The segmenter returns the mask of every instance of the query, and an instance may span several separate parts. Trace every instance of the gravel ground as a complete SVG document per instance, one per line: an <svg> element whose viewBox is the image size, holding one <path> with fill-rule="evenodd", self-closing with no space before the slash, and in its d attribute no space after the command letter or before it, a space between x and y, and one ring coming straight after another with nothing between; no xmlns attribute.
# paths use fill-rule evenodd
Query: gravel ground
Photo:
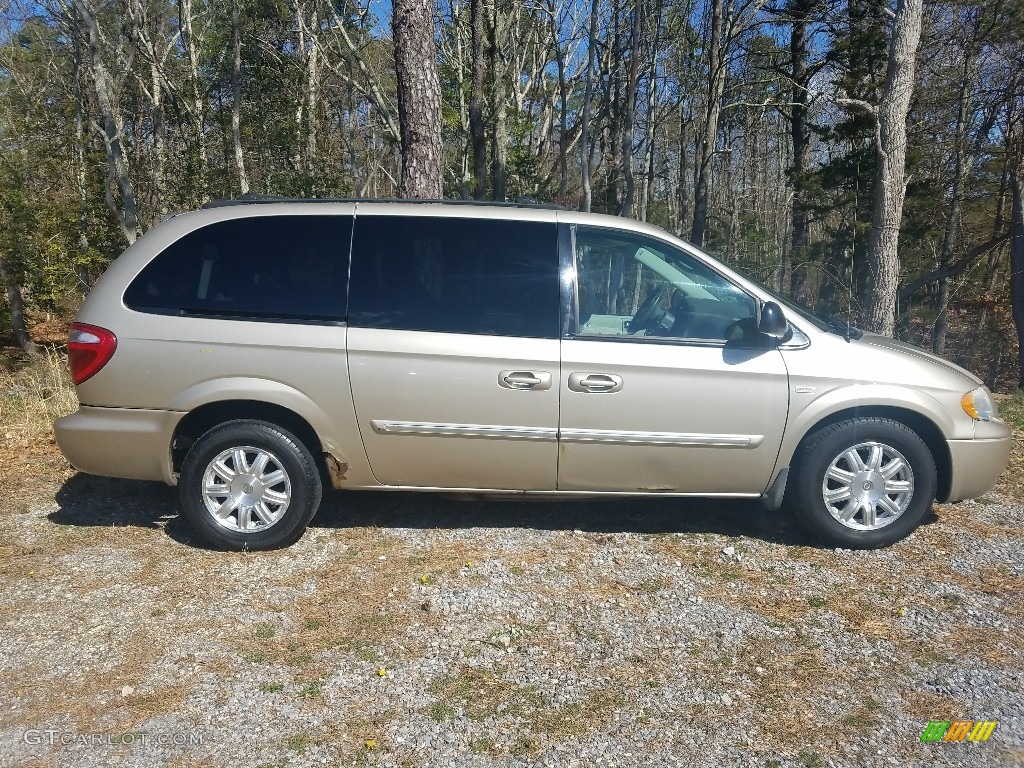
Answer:
<svg viewBox="0 0 1024 768"><path fill-rule="evenodd" d="M0 601L0 688L8 704L0 714L0 765L89 766L611 766L755 766L1024 765L1024 504L997 494L983 501L936 507L934 516L910 539L882 552L818 549L784 513L764 513L756 504L674 500L528 503L369 493L328 496L306 537L287 551L230 555L205 549L176 513L176 491L162 486L69 474L62 486L0 515L0 571L6 593ZM920 734L930 720L998 720L986 743L921 743Z"/></svg>

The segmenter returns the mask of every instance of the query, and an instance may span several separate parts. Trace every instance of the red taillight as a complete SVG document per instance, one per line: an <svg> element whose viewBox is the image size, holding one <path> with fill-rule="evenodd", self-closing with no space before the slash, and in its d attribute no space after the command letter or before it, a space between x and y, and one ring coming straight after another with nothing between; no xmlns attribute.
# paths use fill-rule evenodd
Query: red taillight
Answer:
<svg viewBox="0 0 1024 768"><path fill-rule="evenodd" d="M68 350L68 359L71 375L75 385L80 384L96 374L110 359L114 353L117 343L116 336L109 330L96 326L80 323L74 323L69 327Z"/></svg>

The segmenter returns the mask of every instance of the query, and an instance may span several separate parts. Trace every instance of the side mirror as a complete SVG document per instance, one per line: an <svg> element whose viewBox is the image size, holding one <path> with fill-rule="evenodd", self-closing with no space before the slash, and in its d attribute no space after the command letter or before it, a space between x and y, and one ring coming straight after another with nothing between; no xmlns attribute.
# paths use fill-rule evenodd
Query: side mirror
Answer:
<svg viewBox="0 0 1024 768"><path fill-rule="evenodd" d="M783 339L789 332L789 327L788 322L781 308L777 303L770 301L762 305L758 328L759 333L777 340Z"/></svg>

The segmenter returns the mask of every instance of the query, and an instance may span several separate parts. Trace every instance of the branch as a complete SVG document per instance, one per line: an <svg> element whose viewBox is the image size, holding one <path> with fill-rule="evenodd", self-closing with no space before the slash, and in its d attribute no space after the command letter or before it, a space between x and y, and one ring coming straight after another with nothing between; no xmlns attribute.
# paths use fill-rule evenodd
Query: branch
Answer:
<svg viewBox="0 0 1024 768"><path fill-rule="evenodd" d="M955 262L935 269L920 276L901 289L899 293L899 299L901 303L908 301L913 294L926 285L935 281L959 275L974 261L992 249L1004 243L1010 239L1010 233L1005 233L975 247L960 259Z"/></svg>

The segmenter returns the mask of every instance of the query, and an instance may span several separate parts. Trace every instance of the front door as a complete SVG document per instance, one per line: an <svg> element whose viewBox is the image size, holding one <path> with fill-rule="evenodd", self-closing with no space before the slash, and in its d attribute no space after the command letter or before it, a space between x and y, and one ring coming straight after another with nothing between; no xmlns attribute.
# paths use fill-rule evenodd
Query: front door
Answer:
<svg viewBox="0 0 1024 768"><path fill-rule="evenodd" d="M388 206L389 213L357 214L353 244L347 347L353 399L361 435L374 476L383 485L433 488L554 490L556 480L559 358L558 319L559 294L555 221L533 222L413 215L416 206Z"/></svg>
<svg viewBox="0 0 1024 768"><path fill-rule="evenodd" d="M758 302L691 254L652 237L596 228L576 227L574 241L578 289L579 321L576 335L562 342L559 490L689 493L704 495L758 495L770 484L786 421L788 405L787 372L780 352L761 342L754 329Z"/></svg>

